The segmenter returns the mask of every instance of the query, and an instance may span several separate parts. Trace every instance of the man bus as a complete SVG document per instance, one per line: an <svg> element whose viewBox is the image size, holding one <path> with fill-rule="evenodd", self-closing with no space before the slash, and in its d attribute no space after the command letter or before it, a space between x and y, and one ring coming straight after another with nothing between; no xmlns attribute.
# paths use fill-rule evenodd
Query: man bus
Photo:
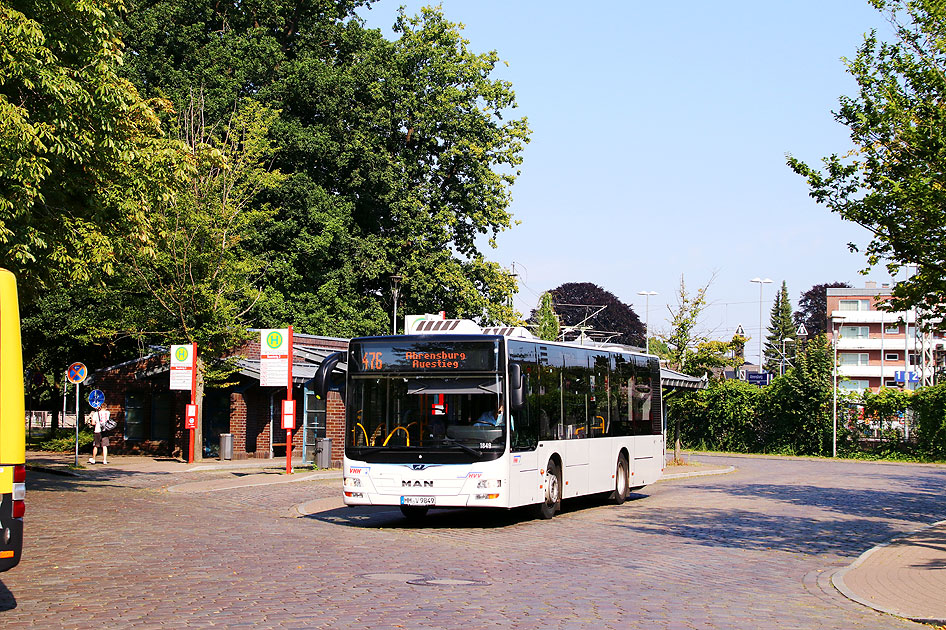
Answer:
<svg viewBox="0 0 946 630"><path fill-rule="evenodd" d="M347 363L345 383L340 388L347 408L344 471L344 502L349 505L398 505L407 518L423 516L430 507L512 507L532 505L541 518L550 518L560 509L561 499L606 492L617 504L624 501L629 491L657 481L663 471L664 443L658 358L616 347L587 346L538 340L522 328L482 329L469 320L421 321L419 334L352 339L347 356L339 352L325 359L316 377L316 390L324 395L332 384L331 371Z"/></svg>
<svg viewBox="0 0 946 630"><path fill-rule="evenodd" d="M23 538L23 520L25 509L25 418L22 359L17 292L14 276L8 271L0 269L0 571L10 570L20 562Z"/></svg>

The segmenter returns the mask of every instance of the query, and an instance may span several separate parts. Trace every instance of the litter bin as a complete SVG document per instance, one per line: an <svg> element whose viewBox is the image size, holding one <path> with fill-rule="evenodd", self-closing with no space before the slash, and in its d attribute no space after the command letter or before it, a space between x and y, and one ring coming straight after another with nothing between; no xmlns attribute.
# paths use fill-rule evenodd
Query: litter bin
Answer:
<svg viewBox="0 0 946 630"><path fill-rule="evenodd" d="M233 438L232 434L220 434L220 445L219 452L221 460L232 460L233 452Z"/></svg>
<svg viewBox="0 0 946 630"><path fill-rule="evenodd" d="M332 440L329 438L321 438L317 440L316 449L316 464L318 468L327 469L331 468L331 456Z"/></svg>

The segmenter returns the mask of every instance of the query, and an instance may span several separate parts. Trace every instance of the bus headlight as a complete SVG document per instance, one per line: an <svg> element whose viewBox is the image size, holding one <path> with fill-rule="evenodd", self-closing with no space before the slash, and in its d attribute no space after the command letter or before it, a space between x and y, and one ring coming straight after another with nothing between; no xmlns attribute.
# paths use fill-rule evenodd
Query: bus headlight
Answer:
<svg viewBox="0 0 946 630"><path fill-rule="evenodd" d="M502 484L502 480L485 479L487 480L480 480L477 485L477 489L494 488L500 488Z"/></svg>
<svg viewBox="0 0 946 630"><path fill-rule="evenodd" d="M345 477L343 481L343 486L347 488L360 488L362 485L360 478L350 477Z"/></svg>

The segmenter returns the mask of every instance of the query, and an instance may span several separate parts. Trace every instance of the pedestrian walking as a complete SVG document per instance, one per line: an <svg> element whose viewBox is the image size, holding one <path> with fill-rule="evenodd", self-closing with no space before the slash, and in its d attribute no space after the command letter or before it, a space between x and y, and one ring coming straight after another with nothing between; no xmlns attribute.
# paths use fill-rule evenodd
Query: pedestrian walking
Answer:
<svg viewBox="0 0 946 630"><path fill-rule="evenodd" d="M89 460L89 464L95 464L95 459L98 449L102 448L102 463L107 465L107 458L109 442L109 433L116 427L116 420L112 418L111 413L106 407L102 406L97 409L90 414L90 426L92 426L94 435L92 455Z"/></svg>

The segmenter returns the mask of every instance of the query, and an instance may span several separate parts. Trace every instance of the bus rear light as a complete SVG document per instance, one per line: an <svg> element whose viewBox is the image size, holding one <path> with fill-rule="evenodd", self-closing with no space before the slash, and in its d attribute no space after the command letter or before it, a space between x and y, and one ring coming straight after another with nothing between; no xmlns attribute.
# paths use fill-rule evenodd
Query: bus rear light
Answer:
<svg viewBox="0 0 946 630"><path fill-rule="evenodd" d="M362 492L351 492L345 491L344 494L346 497L353 498L363 498L363 495L364 496Z"/></svg>
<svg viewBox="0 0 946 630"><path fill-rule="evenodd" d="M25 465L15 465L13 468L13 478L14 482L12 486L12 514L13 518L22 518L25 513L25 502L26 486L25 482L26 476L26 472Z"/></svg>

